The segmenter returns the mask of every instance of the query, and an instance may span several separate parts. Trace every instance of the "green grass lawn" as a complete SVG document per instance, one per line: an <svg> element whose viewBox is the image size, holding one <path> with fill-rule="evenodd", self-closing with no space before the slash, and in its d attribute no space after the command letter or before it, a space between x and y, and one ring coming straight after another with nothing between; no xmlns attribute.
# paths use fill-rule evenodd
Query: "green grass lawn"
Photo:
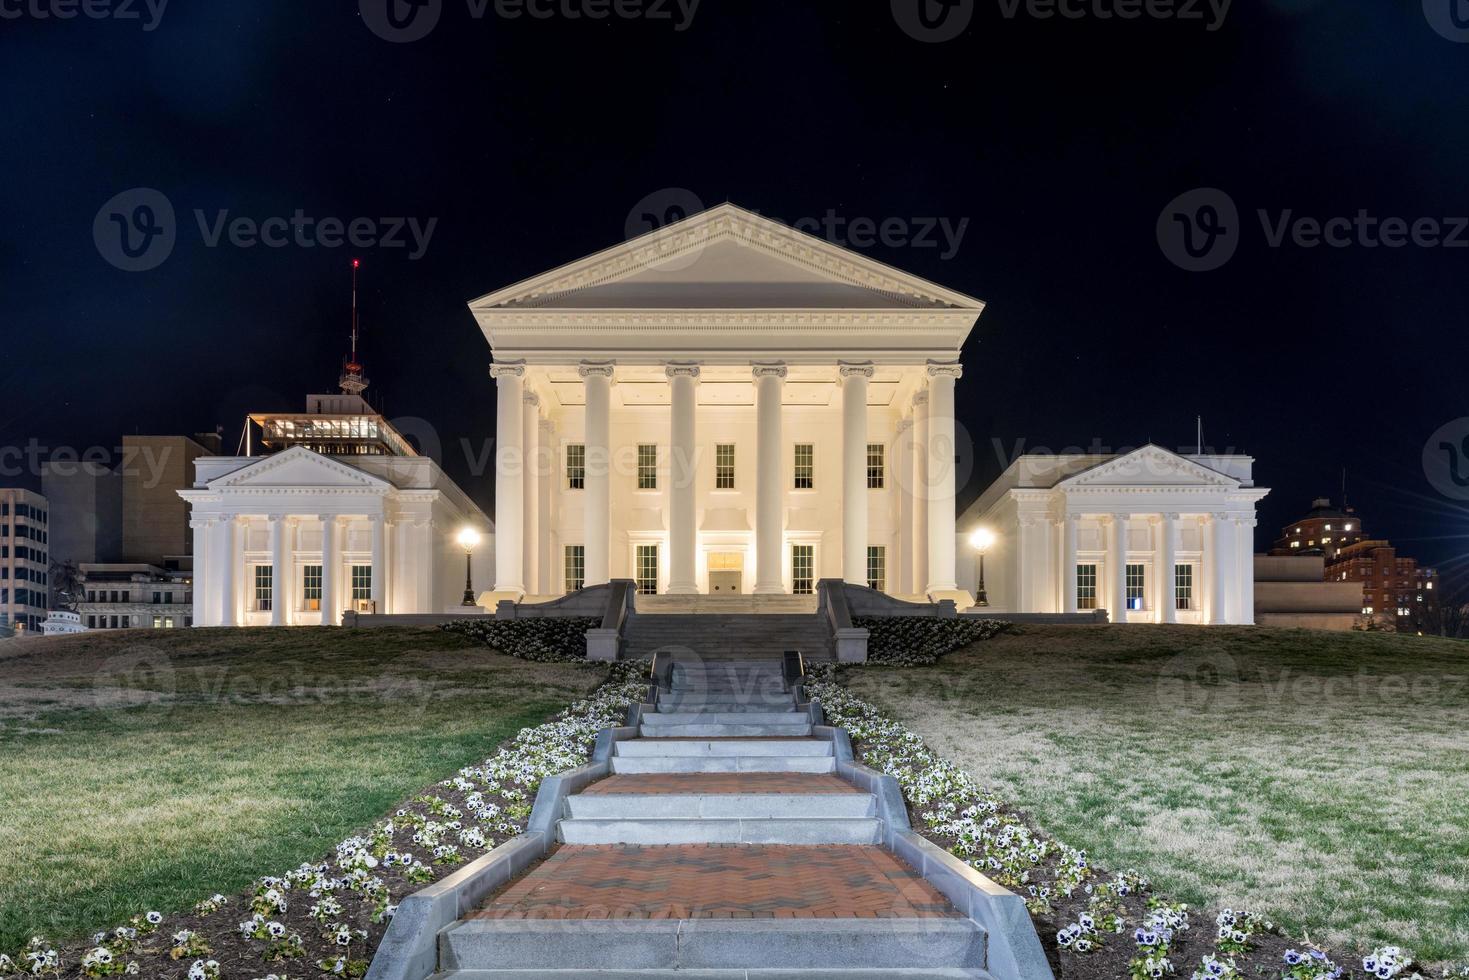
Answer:
<svg viewBox="0 0 1469 980"><path fill-rule="evenodd" d="M1136 867L1161 890L1190 903L1254 909L1272 916L1295 936L1354 946L1399 942L1430 963L1469 960L1469 643L1403 636L1260 629L1105 626L1039 627L971 646L929 668L846 671L843 683L922 735L934 747L1033 816L1039 825L1113 871Z"/></svg>
<svg viewBox="0 0 1469 980"><path fill-rule="evenodd" d="M596 687L604 674L583 668L517 661L438 630L142 630L0 643L0 951L19 947L35 932L60 940L108 927L146 910L176 912L215 892L235 893L263 874L278 874L327 853L336 842L391 810L402 798L487 756L499 743Z"/></svg>

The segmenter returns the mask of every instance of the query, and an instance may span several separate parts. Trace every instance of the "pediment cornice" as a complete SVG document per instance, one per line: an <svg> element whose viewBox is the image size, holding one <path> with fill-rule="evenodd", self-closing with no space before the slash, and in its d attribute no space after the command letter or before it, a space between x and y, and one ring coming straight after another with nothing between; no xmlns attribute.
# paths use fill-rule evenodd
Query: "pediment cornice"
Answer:
<svg viewBox="0 0 1469 980"><path fill-rule="evenodd" d="M1202 493L1238 490L1241 485L1238 480L1160 447L1149 445L1093 467L1059 482L1057 488L1071 493L1082 492L1135 493L1141 492ZM1165 478L1183 479L1189 482L1171 482ZM1114 482L1123 477L1129 482Z"/></svg>
<svg viewBox="0 0 1469 980"><path fill-rule="evenodd" d="M209 483L208 490L215 493L290 494L312 493L329 494L370 492L381 496L395 489L390 483L363 471L302 447L296 446L248 464ZM311 481L283 485L257 482L289 466L303 466L315 471L324 479L322 483Z"/></svg>

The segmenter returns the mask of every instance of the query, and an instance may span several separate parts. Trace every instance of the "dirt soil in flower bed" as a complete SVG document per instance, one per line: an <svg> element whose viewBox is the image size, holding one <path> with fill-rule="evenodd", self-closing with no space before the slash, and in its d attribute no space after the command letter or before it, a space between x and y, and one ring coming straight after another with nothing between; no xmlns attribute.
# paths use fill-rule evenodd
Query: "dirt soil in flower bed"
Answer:
<svg viewBox="0 0 1469 980"><path fill-rule="evenodd" d="M139 927L135 944L109 940L118 969L135 962L141 977L182 980L196 960L216 961L224 980L321 977L318 961L348 957L348 974L361 974L388 925L382 910L522 831L540 778L583 762L598 728L620 721L635 685L604 687L606 668L526 663L437 630L135 631L7 644L0 651L0 787L9 807L0 880L1 951L23 969L26 937L37 933L59 941L60 978L83 977L82 958L98 943L89 930ZM269 939L244 938L239 929L258 894L274 886L287 903L264 917L302 940L303 953L272 962ZM181 929L197 933L203 942L174 959L168 953ZM343 862L332 847L360 833L364 856ZM310 910L329 894L343 909L313 920ZM217 889L229 897L208 913L193 906ZM359 888L322 889L323 880L344 885L360 861ZM417 871L384 859L391 850L420 863ZM140 918L152 909L164 914L155 930ZM264 879L238 890L263 872L294 880ZM348 944L337 943L339 927L348 929ZM592 701L566 706L596 690ZM561 711L566 720L541 725Z"/></svg>

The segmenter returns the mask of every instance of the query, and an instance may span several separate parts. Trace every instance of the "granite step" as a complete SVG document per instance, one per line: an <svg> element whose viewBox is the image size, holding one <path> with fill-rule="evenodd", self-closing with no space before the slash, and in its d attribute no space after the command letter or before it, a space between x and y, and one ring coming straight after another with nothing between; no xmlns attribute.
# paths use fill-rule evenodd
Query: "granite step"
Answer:
<svg viewBox="0 0 1469 980"><path fill-rule="evenodd" d="M689 819L653 819L639 818L617 819L562 819L557 833L563 843L588 845L631 844L654 846L698 844L835 845L874 845L882 842L883 822L875 818L806 816L755 818L714 818L697 816Z"/></svg>
<svg viewBox="0 0 1469 980"><path fill-rule="evenodd" d="M710 711L651 713L643 715L645 729L690 724L788 725L802 721L807 717L803 711L767 711L742 712Z"/></svg>
<svg viewBox="0 0 1469 980"><path fill-rule="evenodd" d="M756 755L722 756L614 756L610 761L611 772L617 774L776 772L831 773L836 771L836 760L830 756L762 756Z"/></svg>
<svg viewBox="0 0 1469 980"><path fill-rule="evenodd" d="M458 970L437 974L430 980L645 980L770 980L994 980L991 974L981 969L949 968L921 969L897 968L888 970L842 969L811 969L789 970L778 969L692 970L607 970L599 969L577 970Z"/></svg>
<svg viewBox="0 0 1469 980"><path fill-rule="evenodd" d="M876 804L872 795L864 793L838 794L753 794L731 793L692 794L584 794L571 796L567 802L567 816L573 820L718 820L741 819L762 820L797 818L832 819L873 818L876 814Z"/></svg>
<svg viewBox="0 0 1469 980"><path fill-rule="evenodd" d="M663 738L714 738L775 736L780 737L806 737L812 735L812 726L808 720L794 721L782 724L765 722L743 723L737 721L709 722L686 721L667 723L650 723L650 719L659 718L656 714L643 715L640 733L646 737ZM792 719L805 718L801 715L792 715Z"/></svg>
<svg viewBox="0 0 1469 980"><path fill-rule="evenodd" d="M832 742L816 739L745 739L729 740L707 739L655 739L624 739L614 743L614 756L625 758L630 757L715 756L772 756L787 757L802 756L827 757L832 755Z"/></svg>

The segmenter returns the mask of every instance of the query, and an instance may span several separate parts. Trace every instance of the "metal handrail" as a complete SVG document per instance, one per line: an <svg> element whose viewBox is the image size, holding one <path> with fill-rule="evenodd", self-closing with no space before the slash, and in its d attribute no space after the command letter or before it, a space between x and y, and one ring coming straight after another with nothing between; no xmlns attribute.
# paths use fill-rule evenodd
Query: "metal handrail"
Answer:
<svg viewBox="0 0 1469 980"><path fill-rule="evenodd" d="M806 674L803 653L797 650L793 651L788 650L783 652L783 681L785 689L788 693L805 678Z"/></svg>

